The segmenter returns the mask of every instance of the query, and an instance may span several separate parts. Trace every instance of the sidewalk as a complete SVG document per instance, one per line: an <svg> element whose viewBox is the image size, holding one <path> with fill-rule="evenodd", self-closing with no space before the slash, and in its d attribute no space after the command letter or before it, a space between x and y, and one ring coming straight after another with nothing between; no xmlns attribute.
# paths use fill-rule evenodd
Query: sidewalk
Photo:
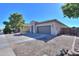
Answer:
<svg viewBox="0 0 79 59"><path fill-rule="evenodd" d="M8 34L4 35L5 34L1 35L0 36L0 56L15 56L15 55L12 49L12 45L14 44L23 42L28 41L35 40L35 39L27 37L28 36L14 36L14 34Z"/></svg>
<svg viewBox="0 0 79 59"><path fill-rule="evenodd" d="M13 51L8 42L6 39L5 35L0 35L0 56L15 56L15 55Z"/></svg>
<svg viewBox="0 0 79 59"><path fill-rule="evenodd" d="M13 52L12 48L8 47L4 48L0 48L0 56L15 56L14 52Z"/></svg>

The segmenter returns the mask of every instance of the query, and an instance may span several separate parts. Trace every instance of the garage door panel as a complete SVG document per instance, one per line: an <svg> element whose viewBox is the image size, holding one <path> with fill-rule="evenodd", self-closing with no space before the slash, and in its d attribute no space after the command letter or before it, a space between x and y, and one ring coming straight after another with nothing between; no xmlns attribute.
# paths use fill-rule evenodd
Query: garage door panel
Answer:
<svg viewBox="0 0 79 59"><path fill-rule="evenodd" d="M51 26L41 26L37 27L37 33L49 34L51 34Z"/></svg>

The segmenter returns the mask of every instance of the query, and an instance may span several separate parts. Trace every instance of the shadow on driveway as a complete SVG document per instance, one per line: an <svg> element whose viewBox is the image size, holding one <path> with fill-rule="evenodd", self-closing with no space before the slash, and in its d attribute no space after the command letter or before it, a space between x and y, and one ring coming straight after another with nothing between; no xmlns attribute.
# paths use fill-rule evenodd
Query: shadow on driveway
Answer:
<svg viewBox="0 0 79 59"><path fill-rule="evenodd" d="M24 34L16 34L13 36L25 36L33 38L37 40L41 40L46 42L50 40L55 37L54 35L46 34L42 34L34 33L36 34L32 33L28 33Z"/></svg>

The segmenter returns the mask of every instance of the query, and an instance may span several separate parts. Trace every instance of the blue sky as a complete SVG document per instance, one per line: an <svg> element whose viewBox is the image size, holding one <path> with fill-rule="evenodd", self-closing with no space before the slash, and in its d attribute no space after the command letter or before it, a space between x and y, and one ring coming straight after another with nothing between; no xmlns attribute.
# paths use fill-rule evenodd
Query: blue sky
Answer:
<svg viewBox="0 0 79 59"><path fill-rule="evenodd" d="M26 23L30 23L32 20L37 21L44 21L53 19L57 19L61 22L69 26L70 27L75 27L73 26L78 27L79 27L79 20L77 19L70 19L66 17L63 16L65 15L63 15L61 7L63 4L55 3L24 3L26 4L22 3L0 3L0 28L4 28L3 21L8 21L8 16L9 18L10 14L17 12L23 15L24 19Z"/></svg>

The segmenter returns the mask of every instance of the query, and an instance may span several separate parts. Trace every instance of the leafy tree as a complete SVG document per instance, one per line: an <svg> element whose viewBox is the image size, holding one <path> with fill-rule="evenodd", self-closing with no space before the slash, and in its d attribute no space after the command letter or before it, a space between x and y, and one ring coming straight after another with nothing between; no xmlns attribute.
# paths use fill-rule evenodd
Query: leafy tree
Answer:
<svg viewBox="0 0 79 59"><path fill-rule="evenodd" d="M14 13L12 14L11 14L9 18L9 22L4 21L6 22L4 22L5 26L5 28L8 28L15 31L17 30L21 30L24 26L25 24L23 18L24 17L20 14L18 13Z"/></svg>
<svg viewBox="0 0 79 59"><path fill-rule="evenodd" d="M64 4L62 7L62 11L63 9L64 16L66 16L70 18L78 18L79 16L79 3L66 3L68 4Z"/></svg>
<svg viewBox="0 0 79 59"><path fill-rule="evenodd" d="M5 27L3 31L5 34L11 33L11 27L9 23L10 22L5 21L2 23L6 26Z"/></svg>
<svg viewBox="0 0 79 59"><path fill-rule="evenodd" d="M4 21L3 24L6 25L9 23L6 21Z"/></svg>
<svg viewBox="0 0 79 59"><path fill-rule="evenodd" d="M1 33L1 28L0 31Z"/></svg>
<svg viewBox="0 0 79 59"><path fill-rule="evenodd" d="M20 30L24 27L25 23L24 24L23 16L21 14L17 13L12 13L14 14L10 15L9 20L10 20L10 24L12 29L20 29Z"/></svg>
<svg viewBox="0 0 79 59"><path fill-rule="evenodd" d="M4 34L11 34L12 31L11 30L9 27L5 27L3 30Z"/></svg>

